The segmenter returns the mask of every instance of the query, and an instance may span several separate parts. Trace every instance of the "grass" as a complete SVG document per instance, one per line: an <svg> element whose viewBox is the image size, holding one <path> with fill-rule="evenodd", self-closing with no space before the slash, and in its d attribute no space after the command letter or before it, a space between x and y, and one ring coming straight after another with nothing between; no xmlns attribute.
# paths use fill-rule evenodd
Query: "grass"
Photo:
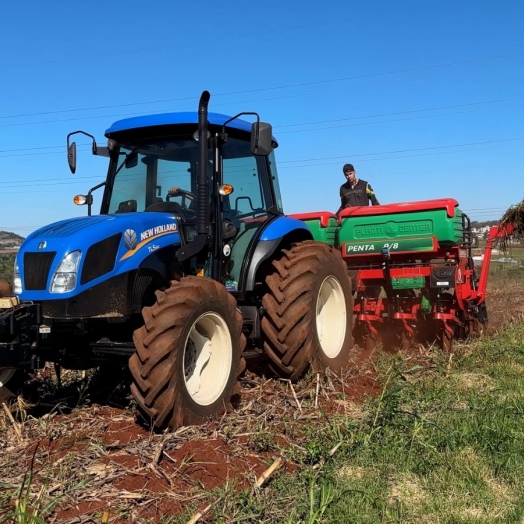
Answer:
<svg viewBox="0 0 524 524"><path fill-rule="evenodd" d="M295 446L281 450L282 456L302 466L294 475L282 474L273 480L267 488L254 493L247 490L238 494L234 486L212 492L208 500L221 499L211 510L205 522L219 522L356 523L522 523L524 518L524 358L524 324L519 323L490 338L462 346L460 356L452 360L433 354L433 365L429 367L414 365L409 357L398 355L381 357L376 365L384 388L380 396L366 401L358 417L351 415L333 417L321 424L308 426L297 443L304 451L297 453ZM168 521L173 523L186 522L194 507L184 515ZM328 452L338 445L337 451L331 457Z"/></svg>

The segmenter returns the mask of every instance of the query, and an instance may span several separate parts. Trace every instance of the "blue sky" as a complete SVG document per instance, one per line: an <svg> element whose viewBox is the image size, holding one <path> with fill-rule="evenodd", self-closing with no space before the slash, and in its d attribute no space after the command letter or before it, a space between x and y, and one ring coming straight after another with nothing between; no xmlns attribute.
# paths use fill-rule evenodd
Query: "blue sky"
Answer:
<svg viewBox="0 0 524 524"><path fill-rule="evenodd" d="M73 206L72 198L105 179L106 159L89 155L87 140L79 139L78 169L74 176L66 166L66 134L79 128L96 136L100 145L105 143L104 132L113 121L132 115L194 110L203 89L211 91L210 111L234 115L241 111L257 111L263 120L272 123L280 147L276 150L285 211L289 213L338 209L343 163L354 163L358 176L370 182L382 204L453 196L473 220L498 219L509 206L524 199L524 30L524 2L517 0L432 0L299 2L295 0L200 2L94 0L87 2L24 0L2 4L0 91L0 228L26 236L35 229L56 220L86 214L86 208ZM95 206L100 203L101 193L95 193Z"/></svg>

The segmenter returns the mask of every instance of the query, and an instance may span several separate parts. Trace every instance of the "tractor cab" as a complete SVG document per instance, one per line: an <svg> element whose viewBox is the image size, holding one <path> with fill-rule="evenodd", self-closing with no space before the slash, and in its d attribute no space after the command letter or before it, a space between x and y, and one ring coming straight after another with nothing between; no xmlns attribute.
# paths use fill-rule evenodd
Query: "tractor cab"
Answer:
<svg viewBox="0 0 524 524"><path fill-rule="evenodd" d="M176 113L133 118L116 122L106 132L108 148L99 148L93 140L93 152L109 156L109 167L106 181L92 189L87 195L76 197L79 204L87 204L90 215L93 202L93 191L100 187L104 188L100 209L100 215L122 214L163 213L176 218L176 223L168 222L163 226L136 231L136 249L146 244L149 250L156 250L156 245L150 238L163 235L176 228L180 235L181 248L177 254L186 274L202 274L226 284L231 291L241 290L243 262L254 239L268 221L282 214L282 207L273 149L277 144L271 133L271 126L258 122L252 124L237 118L208 112L206 130L207 148L201 148L199 125L196 113ZM70 164L73 173L76 168L76 145L68 145ZM193 245L199 237L202 241L195 251Z"/></svg>

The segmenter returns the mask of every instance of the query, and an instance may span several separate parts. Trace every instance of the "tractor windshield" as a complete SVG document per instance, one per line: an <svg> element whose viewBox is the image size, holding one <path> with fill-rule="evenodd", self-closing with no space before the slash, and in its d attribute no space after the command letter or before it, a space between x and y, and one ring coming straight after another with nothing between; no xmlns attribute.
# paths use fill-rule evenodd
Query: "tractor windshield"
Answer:
<svg viewBox="0 0 524 524"><path fill-rule="evenodd" d="M196 184L200 158L198 142L187 136L160 141L141 142L138 146L136 141L130 145L121 144L119 150L120 164L114 163L109 174L110 198L106 213L138 212L152 210L171 210L171 205L161 206L162 202L177 202L186 210L193 210L193 200L196 195ZM234 193L224 198L224 211L227 215L253 218L267 216L267 210L272 206L281 207L274 162L267 162L265 157L256 157L251 154L249 140L230 137L219 149L219 154L223 183L234 186ZM211 140L208 155L208 174L211 178L213 168L214 140ZM268 164L271 164L274 196L269 181ZM178 191L169 191L178 187ZM213 191L209 191L211 199ZM191 215L187 212L186 219Z"/></svg>
<svg viewBox="0 0 524 524"><path fill-rule="evenodd" d="M132 147L120 146L120 155L126 158L115 170L115 174L111 177L113 184L108 212L113 213L132 211L143 211L153 204L169 200L168 192L172 187L177 187L188 193L193 193L195 186L195 178L193 174L198 166L198 144L193 140L182 140L170 142L154 142Z"/></svg>

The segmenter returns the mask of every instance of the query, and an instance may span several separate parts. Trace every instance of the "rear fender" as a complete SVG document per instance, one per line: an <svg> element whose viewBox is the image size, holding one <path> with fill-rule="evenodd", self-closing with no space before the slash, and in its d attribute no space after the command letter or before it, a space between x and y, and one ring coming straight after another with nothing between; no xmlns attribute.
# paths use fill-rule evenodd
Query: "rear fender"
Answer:
<svg viewBox="0 0 524 524"><path fill-rule="evenodd" d="M261 272L262 268L273 261L276 255L283 249L288 249L295 243L313 239L311 232L305 224L299 220L288 217L280 217L270 223L262 232L250 260L246 276L246 280L245 291L253 291L257 279L257 275Z"/></svg>

